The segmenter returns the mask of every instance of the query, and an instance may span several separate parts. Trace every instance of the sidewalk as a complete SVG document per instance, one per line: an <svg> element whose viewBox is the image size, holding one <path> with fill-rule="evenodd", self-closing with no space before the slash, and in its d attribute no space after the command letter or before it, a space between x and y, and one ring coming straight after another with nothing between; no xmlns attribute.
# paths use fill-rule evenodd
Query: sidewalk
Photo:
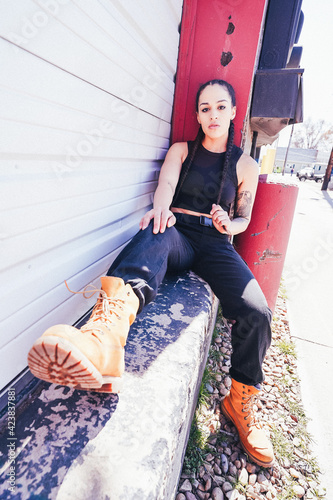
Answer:
<svg viewBox="0 0 333 500"><path fill-rule="evenodd" d="M285 282L288 299L288 308L292 338L295 343L298 356L298 371L300 376L302 399L306 413L310 420L308 427L314 441L312 446L323 474L321 484L327 488L327 500L333 499L333 429L331 424L333 408L332 395L333 365L332 359L333 349L332 301L333 267L333 191L321 191L321 186L307 181L301 184L295 212L294 222L285 263Z"/></svg>

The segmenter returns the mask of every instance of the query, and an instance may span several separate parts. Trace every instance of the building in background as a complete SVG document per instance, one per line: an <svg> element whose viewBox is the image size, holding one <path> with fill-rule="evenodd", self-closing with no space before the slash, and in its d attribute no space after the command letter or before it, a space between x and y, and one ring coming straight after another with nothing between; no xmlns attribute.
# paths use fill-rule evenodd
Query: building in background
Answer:
<svg viewBox="0 0 333 500"><path fill-rule="evenodd" d="M292 167L295 173L301 169L307 167L314 168L314 172L321 174L325 172L328 162L329 156L329 152L324 152L311 149L289 148L287 160L285 169L285 173L290 173ZM283 147L277 147L274 165L274 171L278 173L282 171L285 160L287 148Z"/></svg>

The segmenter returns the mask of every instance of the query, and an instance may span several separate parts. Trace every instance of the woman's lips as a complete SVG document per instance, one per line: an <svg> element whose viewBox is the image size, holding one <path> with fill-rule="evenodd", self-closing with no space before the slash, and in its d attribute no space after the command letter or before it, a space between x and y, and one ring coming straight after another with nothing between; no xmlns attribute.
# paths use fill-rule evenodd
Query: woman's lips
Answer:
<svg viewBox="0 0 333 500"><path fill-rule="evenodd" d="M212 129L219 128L219 125L217 124L212 124L207 128Z"/></svg>

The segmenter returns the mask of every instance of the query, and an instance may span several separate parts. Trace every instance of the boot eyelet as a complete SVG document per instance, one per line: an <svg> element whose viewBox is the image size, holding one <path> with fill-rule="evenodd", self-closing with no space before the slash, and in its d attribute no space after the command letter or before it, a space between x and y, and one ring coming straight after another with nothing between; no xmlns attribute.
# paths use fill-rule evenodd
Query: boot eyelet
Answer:
<svg viewBox="0 0 333 500"><path fill-rule="evenodd" d="M130 296L130 291L128 291L127 294L127 296Z"/></svg>

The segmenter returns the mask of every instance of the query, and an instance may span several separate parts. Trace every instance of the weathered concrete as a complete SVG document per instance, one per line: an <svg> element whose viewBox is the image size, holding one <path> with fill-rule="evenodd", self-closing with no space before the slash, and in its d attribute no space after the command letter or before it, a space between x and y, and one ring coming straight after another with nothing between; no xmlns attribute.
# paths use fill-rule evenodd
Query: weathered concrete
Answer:
<svg viewBox="0 0 333 500"><path fill-rule="evenodd" d="M8 489L6 462L8 455L6 429L1 440L0 473L0 495L2 499L16 499L99 500L170 500L174 498L190 426L216 315L217 301L206 283L191 273L176 277L168 277L162 285L156 301L147 307L132 326L126 350L126 372L124 376L124 390L119 396L78 391L45 383L41 393L17 420L16 447L20 451L15 463L16 491L13 495Z"/></svg>

